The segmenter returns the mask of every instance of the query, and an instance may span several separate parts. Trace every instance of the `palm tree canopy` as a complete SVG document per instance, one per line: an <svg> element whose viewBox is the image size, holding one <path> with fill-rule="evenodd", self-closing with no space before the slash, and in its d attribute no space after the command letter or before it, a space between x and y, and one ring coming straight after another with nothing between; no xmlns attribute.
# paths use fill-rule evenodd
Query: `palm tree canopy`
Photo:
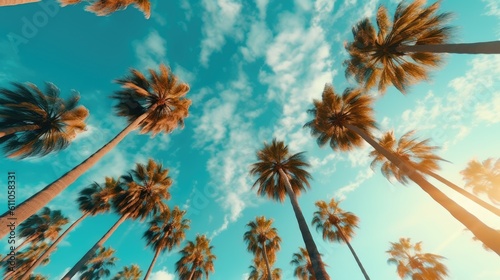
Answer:
<svg viewBox="0 0 500 280"><path fill-rule="evenodd" d="M63 216L60 210L56 210L52 211L48 207L44 207L39 213L34 215L30 217L19 226L19 237L28 239L33 238L35 239L32 242L38 243L47 239L55 240L58 236L63 226L69 222L69 220L67 217Z"/></svg>
<svg viewBox="0 0 500 280"><path fill-rule="evenodd" d="M147 133L151 132L154 135L161 132L169 133L179 126L184 127L184 120L188 115L188 110L191 104L190 100L184 97L189 90L189 86L184 83L179 83L177 78L166 66L162 64L159 72L150 69L150 78L148 79L140 72L134 69L131 70L131 75L116 81L117 83L121 84L123 89L115 93L112 98L117 99L118 103L115 107L118 115L127 117L130 123L144 113L148 113L147 117L141 122L141 133Z"/></svg>
<svg viewBox="0 0 500 280"><path fill-rule="evenodd" d="M31 275L29 279L30 280L48 280L48 278L40 274L35 274L37 275Z"/></svg>
<svg viewBox="0 0 500 280"><path fill-rule="evenodd" d="M347 128L346 125L351 125L357 127L369 135L371 135L370 130L376 128L376 124L372 108L373 98L363 93L362 89L346 89L341 96L336 93L332 85L326 84L322 94L322 100L313 100L314 108L307 111L315 118L307 123L303 126L311 129L311 134L317 138L317 142L319 146L323 146L328 142L331 148L336 151L349 151L363 143L363 139L357 134Z"/></svg>
<svg viewBox="0 0 500 280"><path fill-rule="evenodd" d="M317 201L315 204L318 210L314 214L312 225L315 226L318 231L322 231L323 240L327 240L334 242L344 243L345 241L342 237L342 233L349 242L354 235L354 228L358 227L359 218L351 212L347 212L339 207L339 203L332 198L329 203L322 201ZM343 231L340 234L339 230Z"/></svg>
<svg viewBox="0 0 500 280"><path fill-rule="evenodd" d="M138 265L133 265L124 267L124 268L115 275L112 279L113 280L139 280L142 274L142 272Z"/></svg>
<svg viewBox="0 0 500 280"><path fill-rule="evenodd" d="M119 260L114 256L115 250L108 248L101 247L89 261L84 265L80 271L82 273L80 277L81 280L86 280L101 279L105 277L109 277L110 273L109 267L114 266L116 261Z"/></svg>
<svg viewBox="0 0 500 280"><path fill-rule="evenodd" d="M422 253L422 242L418 242L414 245L410 243L410 238L400 238L399 242L391 243L391 248L387 252L390 256L387 263L397 265L397 273L402 280L409 276L413 279L422 279L420 280L428 279L443 280L448 274L446 266L440 262L444 257L438 255L427 253Z"/></svg>
<svg viewBox="0 0 500 280"><path fill-rule="evenodd" d="M94 215L101 213L109 212L111 206L110 202L113 197L122 190L119 181L114 179L115 178L105 177L105 183L102 185L96 182L93 183L79 192L79 196L77 200L79 208L82 212L87 213Z"/></svg>
<svg viewBox="0 0 500 280"><path fill-rule="evenodd" d="M46 242L42 242L37 244L32 243L31 245L21 252L16 255L16 269L13 271L9 271L10 262L3 262L2 265L4 268L4 279L19 279L31 266L48 248L48 244ZM45 258L41 264L45 265L49 263L49 258Z"/></svg>
<svg viewBox="0 0 500 280"><path fill-rule="evenodd" d="M131 170L128 175L122 176L123 182L122 190L112 199L113 206L120 215L128 214L130 218L144 220L146 217L155 215L168 210L168 206L164 202L164 200L169 200L170 196L169 189L172 184L172 180L168 175L169 169L164 169L162 165L157 163L153 160L149 159L147 165L137 163L135 170Z"/></svg>
<svg viewBox="0 0 500 280"><path fill-rule="evenodd" d="M346 76L353 76L357 82L363 85L367 89L373 87L378 83L378 89L382 94L388 86L393 85L404 94L408 86L420 80L428 79L428 71L440 64L441 60L440 56L432 53L424 52L404 53L399 48L406 45L426 45L446 43L451 35L451 27L444 24L452 17L450 13L437 13L441 2L424 7L426 1L416 0L408 4L406 1L401 1L397 7L392 22L389 17L387 10L383 5L379 6L376 16L377 31L368 18L362 20L355 25L352 30L354 41L345 44L346 49L351 57L343 63L346 67Z"/></svg>
<svg viewBox="0 0 500 280"><path fill-rule="evenodd" d="M271 266L275 261L275 255L280 249L281 238L279 236L275 227L272 227L273 220L271 219L267 220L264 216L259 216L261 217L256 217L255 221L250 221L246 226L250 229L244 233L244 240L247 244L247 251L252 252L257 259L262 258L263 250L262 243L266 247L267 255Z"/></svg>
<svg viewBox="0 0 500 280"><path fill-rule="evenodd" d="M257 152L257 157L258 161L251 166L250 175L257 175L258 178L252 187L258 186L257 195L266 196L272 199L282 202L285 200L286 192L285 180L281 176L279 172L280 168L287 175L293 190L296 196L300 195L302 191L306 191L306 187L311 188L308 180L312 177L304 168L310 165L304 160L303 153L290 154L288 147L281 141L273 139L271 144L264 143L264 148Z"/></svg>
<svg viewBox="0 0 500 280"><path fill-rule="evenodd" d="M486 194L491 201L496 204L500 206L500 158L495 161L493 158L489 158L481 162L474 160L469 161L467 167L459 173L463 174L462 175L465 182L465 187L470 187L475 194Z"/></svg>
<svg viewBox="0 0 500 280"><path fill-rule="evenodd" d="M165 250L171 251L174 246L179 246L185 237L185 233L190 227L190 220L184 218L186 212L185 210L181 210L176 205L172 212L168 210L168 209L159 215L155 216L149 223L149 227L143 236L147 242L147 246L151 247L156 251L164 252Z"/></svg>
<svg viewBox="0 0 500 280"><path fill-rule="evenodd" d="M15 157L24 158L32 156L43 156L49 153L61 150L67 147L77 134L85 130L86 128L85 120L89 113L85 107L81 106L77 106L79 99L78 92L74 91L72 95L66 100L60 97L60 91L53 83L47 83L45 93L35 85L30 83L23 84L19 83L13 83L14 89L12 90L0 88L0 129L20 127L31 125L35 125L38 129L21 131L0 138L0 143L4 143L4 149L6 154L10 157Z"/></svg>
<svg viewBox="0 0 500 280"><path fill-rule="evenodd" d="M268 279L266 266L264 260L261 258L254 258L253 262L254 264L250 266L249 265L250 271L248 279L249 280L266 280ZM274 268L271 273L272 275L271 279L276 280L281 280L282 270L279 268Z"/></svg>
<svg viewBox="0 0 500 280"><path fill-rule="evenodd" d="M378 141L381 146L387 150L392 152L418 170L426 172L434 172L440 169L438 161L446 161L434 153L439 147L429 145L430 139L426 139L421 141L414 137L415 131L406 132L397 142L393 131L386 132ZM373 159L370 167L373 169L379 164L381 164L381 170L384 176L389 180L393 177L398 181L404 184L408 184L408 179L403 169L400 168L395 164L390 161L384 156L374 149L370 154Z"/></svg>
<svg viewBox="0 0 500 280"><path fill-rule="evenodd" d="M292 258L291 265L295 266L294 272L294 276L301 280L316 280L316 278L313 271L311 260L310 261L309 255L306 249L302 247L299 248L299 253L294 253Z"/></svg>
<svg viewBox="0 0 500 280"><path fill-rule="evenodd" d="M90 0L91 4L85 8L86 10L94 13L99 16L106 16L112 13L117 11L126 9L128 5L134 4L138 9L142 11L147 19L149 19L151 11L151 5L150 0L96 0ZM81 0L59 0L62 6L77 4L83 1Z"/></svg>
<svg viewBox="0 0 500 280"><path fill-rule="evenodd" d="M192 272L194 277L190 280L202 279L203 275L208 279L208 275L212 272L214 272L214 265L213 263L216 257L212 252L213 246L210 245L210 240L204 235L197 235L195 242L188 241L186 245L180 252L182 256L180 260L176 262L176 273L177 271L181 279L187 279Z"/></svg>

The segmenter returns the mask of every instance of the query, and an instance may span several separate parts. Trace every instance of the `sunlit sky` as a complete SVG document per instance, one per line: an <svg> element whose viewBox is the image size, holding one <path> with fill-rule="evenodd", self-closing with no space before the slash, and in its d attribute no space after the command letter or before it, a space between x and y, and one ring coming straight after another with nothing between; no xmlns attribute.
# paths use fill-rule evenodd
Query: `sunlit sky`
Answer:
<svg viewBox="0 0 500 280"><path fill-rule="evenodd" d="M499 257L493 253L485 251L459 223L415 184L404 185L388 182L378 169L371 171L368 145L349 153L334 152L328 147L320 148L302 125L310 119L306 112L312 105L312 98L320 98L325 83L332 83L338 92L356 84L345 79L342 63L347 58L343 43L352 39L351 28L356 21L367 16L372 18L379 4L387 5L391 14L399 1L355 0L336 1L320 0L270 1L254 0L152 1L152 17L148 20L133 6L104 18L84 11L84 4L59 9L53 0L42 0L56 12L47 13L40 3L0 8L0 87L10 87L10 82L32 82L42 87L45 80L55 83L66 97L73 88L81 93L81 103L90 110L87 131L77 137L67 150L41 158L22 160L0 159L0 185L6 186L7 171L17 172L18 203L41 189L89 156L125 127L125 121L113 114L111 94L120 87L112 81L127 74L131 67L144 71L165 62L191 89L187 96L193 101L184 129L168 135L149 136L132 133L101 161L49 204L52 209L59 209L74 222L80 215L75 202L80 190L95 181L103 182L105 176L119 176L151 157L167 166L174 181L168 206L186 208L192 224L186 240L193 240L198 232L212 238L213 252L217 257L213 280L246 280L252 260L243 241L246 224L257 216L271 217L283 241L275 266L283 270L282 279L293 279L292 254L304 246L289 200L282 204L258 197L251 187L255 179L248 174L250 164L256 160L255 152L274 137L285 141L293 153L304 151L313 177L310 190L298 198L306 219L311 222L316 200L342 199L340 206L361 218L352 244L372 279L397 279L396 267L386 264L389 244L404 236L423 243L424 251L444 256L451 280L500 279ZM500 55L445 55L443 67L432 72L431 79L412 86L406 96L392 88L375 103L376 118L382 132L394 129L397 137L414 128L420 138L432 138L432 144L443 147L438 154L450 162L441 164L440 175L463 186L459 171L472 159L500 158ZM450 24L457 27L453 43L500 40L500 4L497 0L465 1L443 0L440 11L455 13ZM119 219L115 213L87 219L70 234L51 257L50 263L35 270L51 279L58 279ZM125 266L137 263L146 272L154 254L141 237L147 225L127 220L105 244L114 248L118 259L112 275ZM362 275L346 245L325 243L314 228L310 227L331 279L362 279ZM161 256L153 271L152 279L175 279L175 263L180 257L176 250ZM436 184L440 188L494 228L500 228L500 222L488 213L473 206ZM0 248L7 252L7 240L2 238ZM3 202L7 191L0 191Z"/></svg>

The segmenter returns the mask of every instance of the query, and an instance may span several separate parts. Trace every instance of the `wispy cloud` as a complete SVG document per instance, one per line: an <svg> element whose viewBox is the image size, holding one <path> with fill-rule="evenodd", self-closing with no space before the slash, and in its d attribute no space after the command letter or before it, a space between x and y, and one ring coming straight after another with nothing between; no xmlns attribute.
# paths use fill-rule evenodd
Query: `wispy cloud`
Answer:
<svg viewBox="0 0 500 280"><path fill-rule="evenodd" d="M365 169L358 171L355 180L351 182L347 185L342 187L337 191L334 193L334 197L340 200L342 200L346 199L347 194L354 191L361 186L362 182L363 183L372 177L374 173L370 168L365 168Z"/></svg>
<svg viewBox="0 0 500 280"><path fill-rule="evenodd" d="M162 267L161 270L152 272L150 276L150 279L155 280L173 280L175 279L175 275L172 273L168 272L167 268L166 267Z"/></svg>
<svg viewBox="0 0 500 280"><path fill-rule="evenodd" d="M138 62L139 69L144 70L150 68L156 69L162 63L166 61L166 41L156 30L152 30L146 37L146 38L139 41L134 41L132 45L133 45Z"/></svg>

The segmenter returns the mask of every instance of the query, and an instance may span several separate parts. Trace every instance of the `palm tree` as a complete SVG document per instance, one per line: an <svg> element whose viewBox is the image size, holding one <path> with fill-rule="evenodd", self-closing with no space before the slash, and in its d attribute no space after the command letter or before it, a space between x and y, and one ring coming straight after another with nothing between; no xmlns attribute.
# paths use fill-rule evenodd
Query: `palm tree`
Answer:
<svg viewBox="0 0 500 280"><path fill-rule="evenodd" d="M40 0L0 0L0 6L6 6L17 5L30 3L42 1Z"/></svg>
<svg viewBox="0 0 500 280"><path fill-rule="evenodd" d="M286 194L289 197L307 250L312 261L315 276L318 280L329 279L317 248L297 200L302 191L306 190L305 186L310 187L308 180L311 176L304 168L310 165L304 161L303 153L299 153L291 155L288 150L288 146L285 146L283 142L273 139L271 144L264 143L264 148L257 152L258 162L253 164L249 174L259 176L253 186L259 185L257 194L263 196L282 202L285 200Z"/></svg>
<svg viewBox="0 0 500 280"><path fill-rule="evenodd" d="M143 236L147 240L147 245L153 248L155 252L154 257L144 278L144 280L148 279L149 276L159 255L167 250L171 251L175 246L179 246L185 237L185 231L190 228L190 220L184 218L186 211L184 210L180 210L176 205L173 211L166 210L159 215L155 216L149 224L150 226Z"/></svg>
<svg viewBox="0 0 500 280"><path fill-rule="evenodd" d="M250 221L247 225L250 229L244 233L244 240L247 244L247 250L253 253L256 258L264 260L265 267L268 280L272 280L272 275L271 267L275 260L275 253L280 250L281 239L278 235L276 228L272 227L273 220L268 220L263 216L260 217L256 217L256 221Z"/></svg>
<svg viewBox="0 0 500 280"><path fill-rule="evenodd" d="M48 280L48 278L40 274L35 274L37 275L31 275L29 279L30 280Z"/></svg>
<svg viewBox="0 0 500 280"><path fill-rule="evenodd" d="M127 8L127 6L133 4L140 10L145 14L146 19L149 19L150 15L151 4L149 0L86 0L86 2L92 3L86 7L86 10L94 13L99 16L106 16L119 10L123 10ZM77 4L83 1L81 0L59 0L62 7L69 5Z"/></svg>
<svg viewBox="0 0 500 280"><path fill-rule="evenodd" d="M437 67L441 62L441 58L437 53L500 53L500 41L487 42L468 44L447 44L451 35L452 28L446 25L451 16L451 13L436 13L440 5L439 1L424 8L425 1L416 0L409 4L405 1L401 1L396 8L393 21L389 18L387 10L383 5L379 6L376 17L377 31L368 18L363 19L352 28L354 39L351 43L346 43L345 47L351 57L345 63L347 76L352 76L367 89L377 84L380 92L384 92L387 86L392 84L404 94L408 85L428 78L428 69Z"/></svg>
<svg viewBox="0 0 500 280"><path fill-rule="evenodd" d="M141 73L133 68L131 76L116 81L124 87L112 96L119 101L116 107L118 115L127 117L130 124L108 143L80 164L46 187L32 196L17 207L15 212L17 221L22 222L42 208L66 188L110 151L128 134L136 129L140 128L141 133L151 133L155 135L160 132L169 133L179 126L183 128L184 120L187 116L191 101L184 97L189 90L189 86L184 83L178 83L177 77L165 66L161 64L159 73L150 70L150 80ZM9 231L8 227L10 211L6 211L0 218L0 238L4 237Z"/></svg>
<svg viewBox="0 0 500 280"><path fill-rule="evenodd" d="M438 161L446 161L433 153L438 147L429 145L430 138L420 141L413 137L415 131L410 131L406 133L397 141L392 130L384 134L378 141L381 146L390 151L403 160L410 166L423 174L431 176L467 198L500 217L500 209L493 206L467 191L461 188L435 173L439 168ZM381 170L384 176L389 180L393 177L399 182L407 185L409 177L396 166L375 150L373 150L369 155L374 158L371 164L372 169L379 163L382 165Z"/></svg>
<svg viewBox="0 0 500 280"><path fill-rule="evenodd" d="M459 173L463 174L462 175L465 182L466 182L465 187L471 187L475 194L486 194L491 201L496 205L500 205L500 158L495 161L493 158L489 158L481 163L475 159L470 161L469 160L467 167Z"/></svg>
<svg viewBox="0 0 500 280"><path fill-rule="evenodd" d="M290 263L294 266L295 266L294 272L294 276L300 279L301 280L317 280L317 278L314 273L313 266L312 262L307 250L303 247L299 247L299 253L294 253L292 259Z"/></svg>
<svg viewBox="0 0 500 280"><path fill-rule="evenodd" d="M253 261L253 265L252 265L248 267L252 270L251 271L249 275L248 280L265 280L269 279L268 274L269 273L267 269L266 264L261 258L256 257ZM282 270L278 268L273 268L271 274L271 279L276 280L280 280L281 278Z"/></svg>
<svg viewBox="0 0 500 280"><path fill-rule="evenodd" d="M142 272L139 267L139 266L134 264L129 267L125 267L115 275L112 279L113 280L139 280L142 274Z"/></svg>
<svg viewBox="0 0 500 280"><path fill-rule="evenodd" d="M104 277L110 277L110 272L109 267L114 266L117 258L113 256L115 252L115 250L108 248L101 247L88 262L88 263L81 268L80 272L82 272L81 277L80 275L80 280L88 280L101 279Z"/></svg>
<svg viewBox="0 0 500 280"><path fill-rule="evenodd" d="M16 255L16 260L14 269L10 269L11 263L9 262L1 262L5 269L4 274L4 278L2 279L9 280L17 280L24 272L28 268L38 259L47 248L49 244L43 242L36 244L32 244L23 251ZM43 265L45 265L49 262L49 258L45 258L42 262Z"/></svg>
<svg viewBox="0 0 500 280"><path fill-rule="evenodd" d="M213 261L217 258L212 253L213 246L210 245L210 240L204 235L197 235L195 242L188 241L185 247L180 252L182 256L180 260L176 262L176 272L178 272L180 280L195 280L202 279L204 274L207 280L209 278L209 274L214 272L214 268Z"/></svg>
<svg viewBox="0 0 500 280"><path fill-rule="evenodd" d="M85 120L90 112L84 107L78 106L79 96L77 91L73 92L72 96L66 100L60 97L60 91L53 83L47 83L45 93L35 85L30 83L22 84L13 82L14 90L0 88L0 143L4 143L4 150L8 157L15 157L24 158L32 156L43 156L67 148L76 135L86 129Z"/></svg>
<svg viewBox="0 0 500 280"><path fill-rule="evenodd" d="M124 221L129 218L134 220L138 219L144 221L146 218L169 210L168 206L164 203L164 200L169 200L170 196L169 189L172 185L172 181L168 174L169 170L165 168L150 158L146 166L137 162L135 170L131 170L128 175L122 176L123 184L122 190L112 197L112 205L116 212L122 216L118 220L103 236L75 265L63 278L63 280L69 280L82 268L95 253L98 249L102 247L107 240Z"/></svg>
<svg viewBox="0 0 500 280"><path fill-rule="evenodd" d="M448 275L446 266L440 262L444 257L438 255L427 253L422 253L421 241L412 246L409 238L400 238L399 242L395 243L391 242L391 248L387 252L390 256L387 263L397 265L397 272L400 278L404 279L408 277L412 279L422 279L443 280Z"/></svg>
<svg viewBox="0 0 500 280"><path fill-rule="evenodd" d="M49 256L57 247L58 244L82 221L89 216L94 216L98 214L106 213L110 211L111 206L110 202L113 197L121 190L119 181L115 180L114 178L106 177L103 186L95 182L86 188L80 191L77 201L80 209L84 214L79 218L62 234L57 238L43 254L24 274L20 280L26 280L41 262L45 258Z"/></svg>
<svg viewBox="0 0 500 280"><path fill-rule="evenodd" d="M318 209L314 214L312 225L315 226L318 231L322 231L323 239L332 242L338 242L340 243L345 242L353 255L365 278L366 279L370 279L362 264L349 241L354 235L354 228L357 228L359 220L357 216L350 212L345 211L339 207L339 203L332 198L329 203L322 201L317 201L315 204Z"/></svg>
<svg viewBox="0 0 500 280"><path fill-rule="evenodd" d="M428 182L416 171L394 154L380 146L373 138L370 131L376 128L376 124L373 115L373 111L371 107L373 98L365 94L359 89L346 89L342 96L336 94L332 86L327 84L322 95L322 100L314 100L314 108L307 111L314 116L314 119L305 124L305 127L309 127L313 136L317 137L317 142L321 147L328 142L331 148L335 151L349 151L356 147L361 145L363 140L367 142L375 149L400 169L404 171L409 178L418 185L453 216L467 228L484 243L498 254L500 254L500 243L498 242L500 235L493 229L489 227L458 204Z"/></svg>

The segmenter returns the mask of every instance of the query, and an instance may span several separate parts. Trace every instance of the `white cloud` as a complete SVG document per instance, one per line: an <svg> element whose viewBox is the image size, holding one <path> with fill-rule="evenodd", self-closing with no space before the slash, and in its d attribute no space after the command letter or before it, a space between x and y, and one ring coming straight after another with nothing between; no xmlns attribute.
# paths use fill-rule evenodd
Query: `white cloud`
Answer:
<svg viewBox="0 0 500 280"><path fill-rule="evenodd" d="M181 66L177 64L176 63L173 69L174 74L179 77L180 80L185 83L190 84L194 82L196 78L195 73L192 72Z"/></svg>
<svg viewBox="0 0 500 280"><path fill-rule="evenodd" d="M268 45L272 37L272 33L269 29L264 21L256 21L251 24L250 29L247 37L246 46L241 48L241 51L245 60L249 62L253 62L256 58L260 57L265 54Z"/></svg>
<svg viewBox="0 0 500 280"><path fill-rule="evenodd" d="M229 224L229 220L227 215L225 215L224 218L223 224L217 229L213 231L209 238L210 239L212 239L218 235L225 230L226 230Z"/></svg>
<svg viewBox="0 0 500 280"><path fill-rule="evenodd" d="M138 41L134 41L133 45L138 62L139 68L141 70L150 68L155 69L162 63L164 63L166 59L166 41L156 30L152 30L147 36L144 40Z"/></svg>
<svg viewBox="0 0 500 280"><path fill-rule="evenodd" d="M151 273L150 278L152 280L173 280L175 279L175 275L171 273L169 273L166 267L162 267L162 269L158 271L155 271Z"/></svg>
<svg viewBox="0 0 500 280"><path fill-rule="evenodd" d="M294 0L296 6L302 10L307 11L308 11L312 8L313 4L311 0Z"/></svg>
<svg viewBox="0 0 500 280"><path fill-rule="evenodd" d="M249 276L249 273L244 273L241 278L241 280L248 280Z"/></svg>
<svg viewBox="0 0 500 280"><path fill-rule="evenodd" d="M358 171L358 173L354 181L343 187L334 193L334 197L338 198L336 199L342 200L346 199L346 195L349 193L354 191L361 186L361 184L373 176L374 172L369 168L365 168L365 169Z"/></svg>
<svg viewBox="0 0 500 280"><path fill-rule="evenodd" d="M266 16L266 12L269 1L270 0L255 0L257 7L259 11L259 15L261 19L264 19Z"/></svg>

